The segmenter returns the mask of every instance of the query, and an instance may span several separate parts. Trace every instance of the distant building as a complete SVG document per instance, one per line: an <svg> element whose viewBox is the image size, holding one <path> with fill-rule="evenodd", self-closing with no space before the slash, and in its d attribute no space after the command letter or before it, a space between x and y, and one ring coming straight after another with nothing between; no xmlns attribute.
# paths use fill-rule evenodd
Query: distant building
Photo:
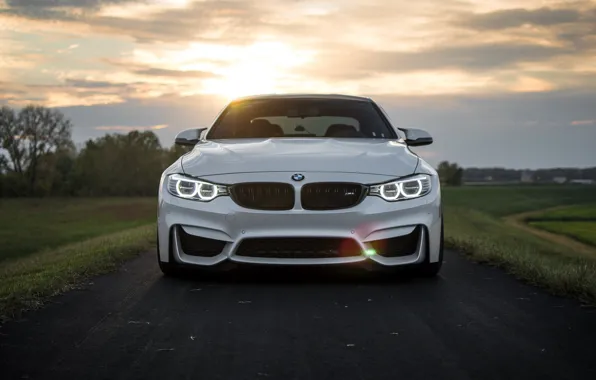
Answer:
<svg viewBox="0 0 596 380"><path fill-rule="evenodd" d="M578 184L591 185L596 184L596 181L595 181L591 179L573 179L569 181L569 182L573 184Z"/></svg>
<svg viewBox="0 0 596 380"><path fill-rule="evenodd" d="M520 181L523 183L530 183L534 182L533 173L530 171L523 171L521 174L521 176Z"/></svg>
<svg viewBox="0 0 596 380"><path fill-rule="evenodd" d="M566 183L567 181L567 177L554 177L553 180L553 182L560 184Z"/></svg>

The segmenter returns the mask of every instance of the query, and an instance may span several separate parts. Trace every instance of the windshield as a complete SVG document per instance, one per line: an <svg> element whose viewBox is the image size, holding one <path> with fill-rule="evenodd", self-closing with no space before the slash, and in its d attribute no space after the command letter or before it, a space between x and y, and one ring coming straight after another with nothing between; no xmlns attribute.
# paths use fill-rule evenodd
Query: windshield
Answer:
<svg viewBox="0 0 596 380"><path fill-rule="evenodd" d="M396 134L383 118L380 113L371 102L363 101L328 99L293 99L281 98L275 99L246 100L230 104L216 122L208 134L206 139L270 138L277 137L290 138L294 137L301 138L341 137L346 138L371 138L388 139L395 138Z"/></svg>

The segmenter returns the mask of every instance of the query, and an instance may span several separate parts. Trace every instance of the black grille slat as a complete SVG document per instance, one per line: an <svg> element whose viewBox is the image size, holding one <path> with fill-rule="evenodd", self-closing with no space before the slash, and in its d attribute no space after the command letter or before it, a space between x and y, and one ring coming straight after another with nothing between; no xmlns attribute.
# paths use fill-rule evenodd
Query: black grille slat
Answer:
<svg viewBox="0 0 596 380"><path fill-rule="evenodd" d="M232 199L240 206L251 209L268 210L289 210L293 208L295 200L294 189L290 184L282 183L241 183L232 186L230 191Z"/></svg>
<svg viewBox="0 0 596 380"><path fill-rule="evenodd" d="M326 258L349 257L357 256L361 255L361 247L352 239L330 238L253 238L249 239L244 239L235 253L239 256L267 258Z"/></svg>
<svg viewBox="0 0 596 380"><path fill-rule="evenodd" d="M227 242L218 240L206 238L188 234L179 226L178 231L179 239L182 251L187 255L205 257L212 257L216 256L222 252Z"/></svg>
<svg viewBox="0 0 596 380"><path fill-rule="evenodd" d="M373 241L368 243L375 249L376 254L386 257L400 257L412 255L417 252L420 235L422 227L418 226L410 234L402 236L386 239Z"/></svg>
<svg viewBox="0 0 596 380"><path fill-rule="evenodd" d="M304 185L301 191L301 203L304 210L332 210L343 209L353 207L361 202L365 194L365 187L360 184L354 183L330 182L323 183L312 183Z"/></svg>

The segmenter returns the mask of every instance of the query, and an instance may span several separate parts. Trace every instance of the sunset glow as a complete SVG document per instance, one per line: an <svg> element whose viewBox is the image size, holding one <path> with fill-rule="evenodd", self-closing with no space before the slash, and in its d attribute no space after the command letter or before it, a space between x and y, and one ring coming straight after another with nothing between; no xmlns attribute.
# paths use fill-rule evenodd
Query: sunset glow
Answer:
<svg viewBox="0 0 596 380"><path fill-rule="evenodd" d="M505 0L488 3L482 1L442 2L440 6L430 0L412 2L377 0L364 5L356 0L287 2L272 0L261 2L252 1L220 2L212 0L158 0L102 3L98 6L74 5L41 8L33 1L5 2L0 18L0 79L5 82L3 98L16 105L35 99L50 105L91 105L176 94L180 96L215 95L227 98L249 94L281 92L341 92L396 95L417 95L539 92L564 90L583 81L574 79L594 71L589 34L594 1L579 1L571 8L561 1L527 1L521 11L516 2ZM558 71L564 64L565 74Z"/></svg>

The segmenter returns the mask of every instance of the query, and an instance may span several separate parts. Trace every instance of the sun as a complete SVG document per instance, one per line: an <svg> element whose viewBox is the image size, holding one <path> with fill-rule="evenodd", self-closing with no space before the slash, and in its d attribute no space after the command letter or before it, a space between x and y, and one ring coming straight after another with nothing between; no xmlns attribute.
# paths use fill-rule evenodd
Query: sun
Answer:
<svg viewBox="0 0 596 380"><path fill-rule="evenodd" d="M272 93L278 90L276 84L281 72L277 67L257 62L247 62L234 65L225 70L225 73L221 79L215 79L211 91L227 98L234 98L247 95Z"/></svg>
<svg viewBox="0 0 596 380"><path fill-rule="evenodd" d="M219 95L229 99L247 95L267 94L289 90L283 86L285 79L292 74L292 69L309 61L310 57L308 53L300 53L289 46L280 42L263 42L250 45L240 50L234 60L217 71L218 76L204 81L204 92Z"/></svg>

